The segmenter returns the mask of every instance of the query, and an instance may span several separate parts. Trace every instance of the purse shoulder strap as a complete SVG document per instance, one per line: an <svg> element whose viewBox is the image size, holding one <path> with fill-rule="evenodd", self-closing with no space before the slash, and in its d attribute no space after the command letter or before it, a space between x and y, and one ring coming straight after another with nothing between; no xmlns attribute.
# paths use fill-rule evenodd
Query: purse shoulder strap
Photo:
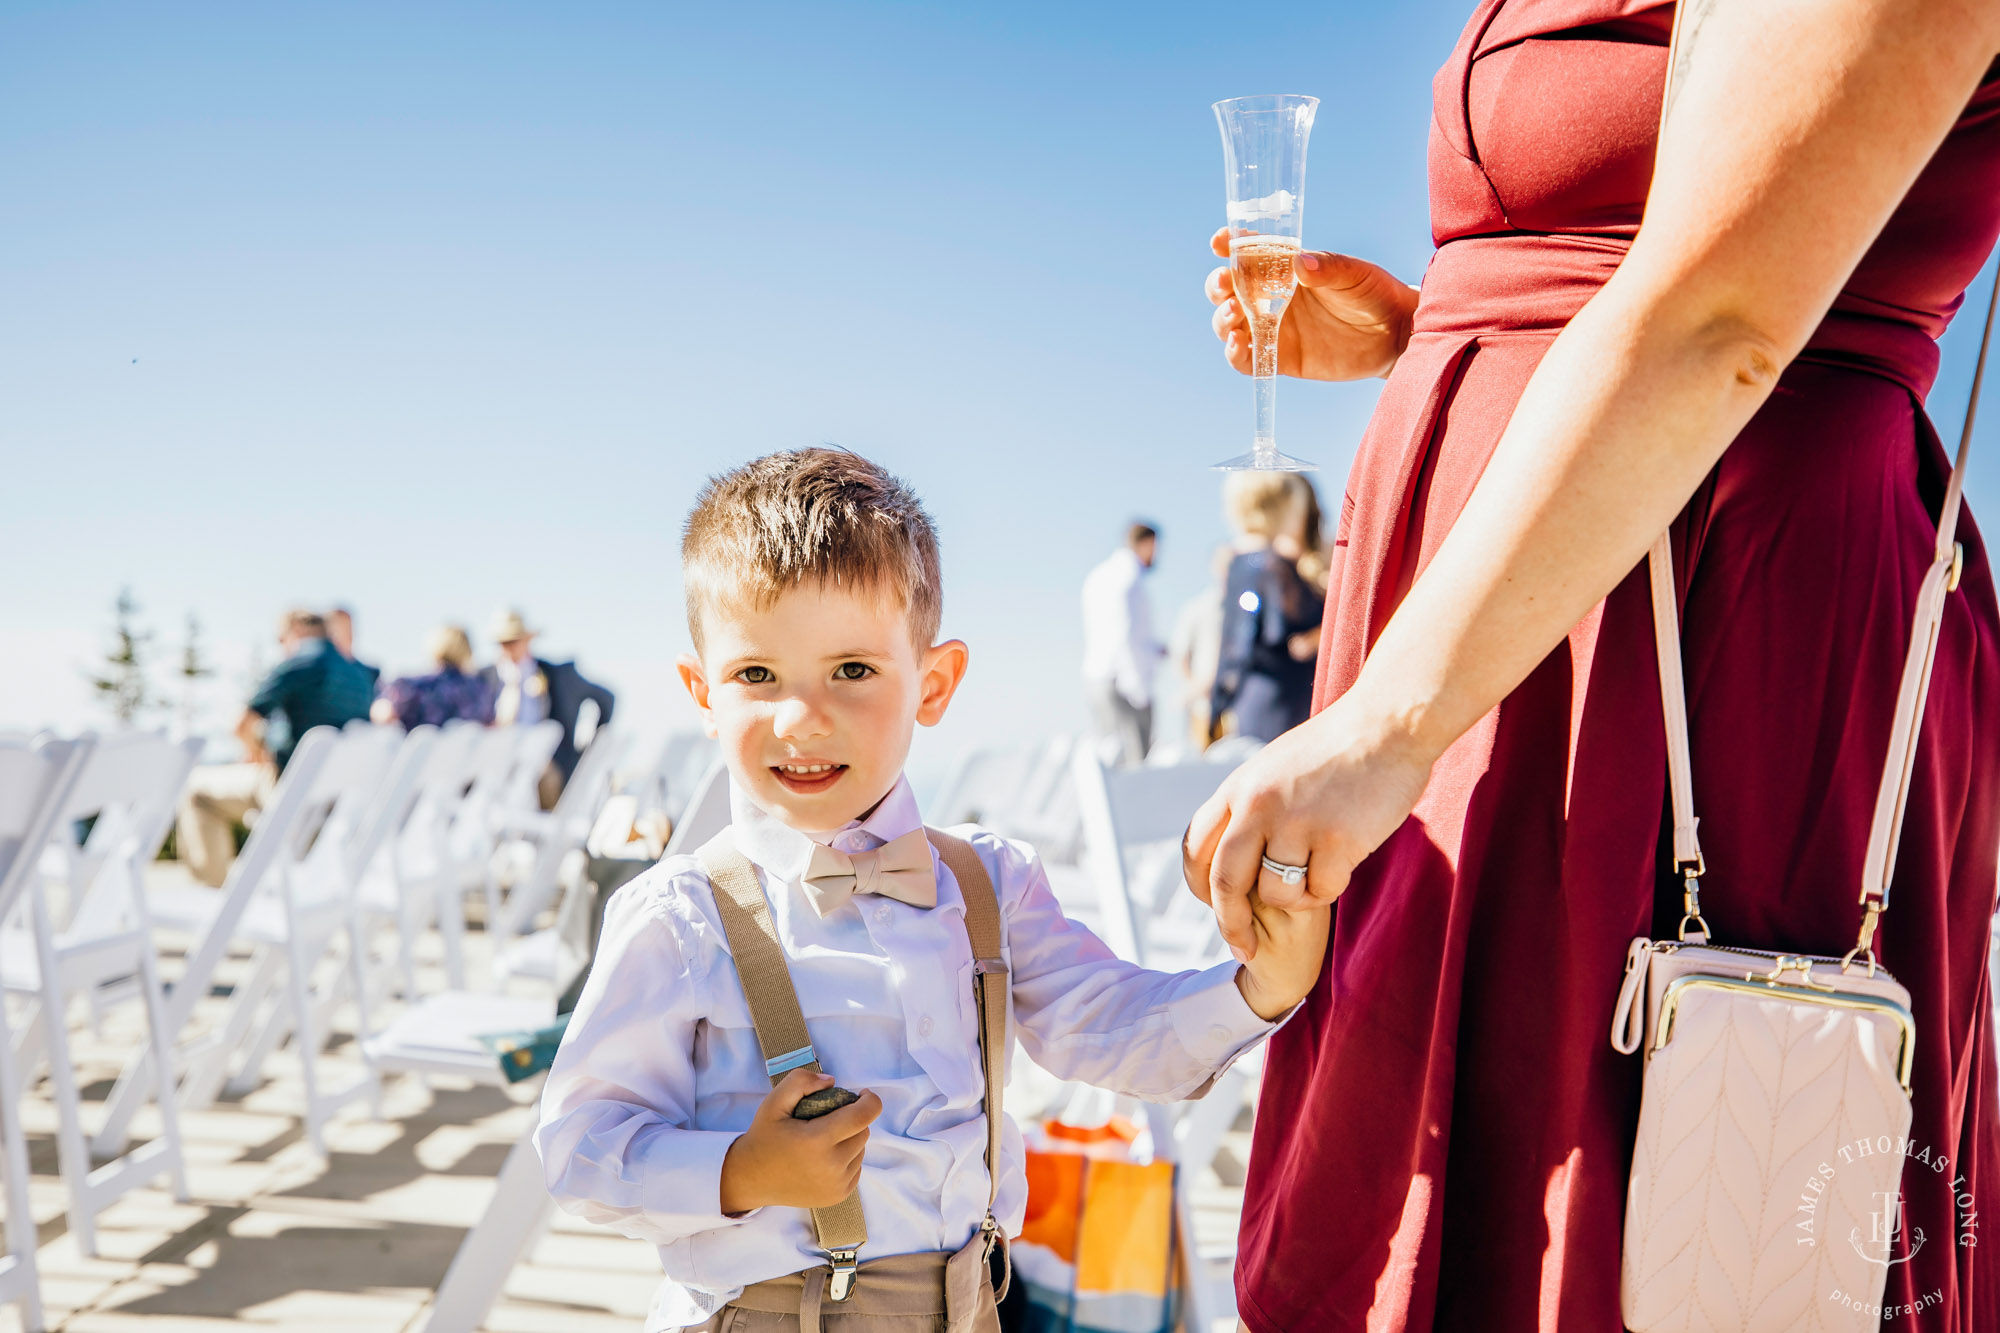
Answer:
<svg viewBox="0 0 2000 1333"><path fill-rule="evenodd" d="M1963 551L1955 539L1963 483L2000 292L2000 267L1996 272L1958 447L1940 511L1932 561L1919 587L1909 647L1900 681L1886 757L1861 874L1859 901L1864 910L1860 934L1847 962L1863 956L1873 971L1873 940L1879 917L1886 910L1920 730L1947 594L1958 586ZM1684 878L1684 914L1680 927L1680 938L1707 940L1710 934L1700 911L1698 880L1705 871L1694 808L1686 705L1670 534L1662 533L1649 552L1651 594L1668 756L1675 868ZM1682 5L1677 7L1668 60L1668 95L1663 97L1662 126L1675 72Z"/></svg>

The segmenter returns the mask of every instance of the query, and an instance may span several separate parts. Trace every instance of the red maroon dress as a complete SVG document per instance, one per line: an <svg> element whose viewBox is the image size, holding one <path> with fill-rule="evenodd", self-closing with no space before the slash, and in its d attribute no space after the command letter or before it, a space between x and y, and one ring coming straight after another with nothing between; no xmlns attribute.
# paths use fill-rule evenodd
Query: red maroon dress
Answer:
<svg viewBox="0 0 2000 1333"><path fill-rule="evenodd" d="M1667 765L1643 565L1503 702L1446 753L1413 817L1363 865L1336 909L1328 965L1302 1013L1273 1039L1256 1131L1236 1280L1242 1317L1256 1333L1329 1329L1618 1330L1620 1236L1641 1069L1607 1040L1627 942L1670 932L1681 908L1664 851ZM1674 528L1708 918L1720 942L1839 955L1855 942L1859 874L1911 621L1948 463L1922 405L1939 363L1936 341L2000 231L2000 67L1996 67L1764 408L1731 446ZM1348 480L1317 693L1322 705L1353 683L1367 649L1461 511L1540 356L1614 269L1636 231L1649 181L1672 8L1637 0L1484 0L1436 81L1429 161L1435 242L1411 341L1385 389ZM1913 1260L1890 1268L1888 1302L1932 1301L1914 1327L1995 1333L2000 1309L2000 1137L1987 958L2000 838L2000 613L1982 539L1964 518L1965 575L1947 610L1880 955L1913 994L1918 1030L1912 1139L1952 1159L1950 1177L1906 1171L1906 1224L1931 1238ZM1961 1175L1988 1232L1986 1246L1964 1246L1949 1179Z"/></svg>

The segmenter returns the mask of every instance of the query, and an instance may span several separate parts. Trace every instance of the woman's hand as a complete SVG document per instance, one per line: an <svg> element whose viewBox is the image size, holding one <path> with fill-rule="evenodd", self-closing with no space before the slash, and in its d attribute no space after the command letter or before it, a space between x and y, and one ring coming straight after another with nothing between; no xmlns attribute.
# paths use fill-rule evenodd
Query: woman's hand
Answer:
<svg viewBox="0 0 2000 1333"><path fill-rule="evenodd" d="M1299 285L1279 328L1278 370L1282 374L1306 379L1349 380L1388 375L1408 340L1418 292L1373 263L1328 252L1304 252L1293 261ZM1212 270L1204 288L1215 309L1211 322L1230 363L1242 373L1251 370L1250 333L1246 314L1235 296L1230 268ZM1229 235L1226 227L1213 235L1210 246L1217 257L1228 258Z"/></svg>
<svg viewBox="0 0 2000 1333"><path fill-rule="evenodd" d="M1427 784L1435 755L1400 730L1371 723L1342 700L1266 746L1229 777L1192 820L1184 844L1184 872L1191 891L1215 910L1224 938L1241 960L1255 956L1259 939L1250 898L1253 890L1268 908L1313 912L1333 902L1345 890L1352 870L1406 820ZM1308 867L1304 882L1291 886L1261 865L1265 855L1278 863Z"/></svg>

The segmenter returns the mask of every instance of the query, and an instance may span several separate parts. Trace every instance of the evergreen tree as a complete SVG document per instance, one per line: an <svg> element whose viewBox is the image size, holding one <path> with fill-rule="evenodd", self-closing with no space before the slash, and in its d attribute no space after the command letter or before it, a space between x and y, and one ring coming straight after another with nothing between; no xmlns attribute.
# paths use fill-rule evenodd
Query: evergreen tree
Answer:
<svg viewBox="0 0 2000 1333"><path fill-rule="evenodd" d="M130 726L145 712L158 706L146 675L151 634L136 625L139 607L129 587L121 589L116 600L112 645L105 655L103 673L89 673L88 678L100 701L120 725Z"/></svg>
<svg viewBox="0 0 2000 1333"><path fill-rule="evenodd" d="M196 700L200 681L216 675L216 668L205 658L200 641L201 629L198 617L192 612L188 612L185 633L177 674L180 678L181 692L179 721L181 734L185 736L193 734L196 711Z"/></svg>

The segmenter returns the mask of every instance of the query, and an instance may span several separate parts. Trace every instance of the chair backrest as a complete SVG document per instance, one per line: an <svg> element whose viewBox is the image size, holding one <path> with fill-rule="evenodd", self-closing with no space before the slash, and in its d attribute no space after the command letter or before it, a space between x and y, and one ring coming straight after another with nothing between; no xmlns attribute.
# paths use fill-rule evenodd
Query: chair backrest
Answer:
<svg viewBox="0 0 2000 1333"><path fill-rule="evenodd" d="M98 738L65 798L51 837L63 868L69 908L60 925L93 936L123 929L132 922L135 909L143 910L144 868L158 853L172 825L179 795L204 745L198 738L175 742L156 732L125 731ZM79 844L76 833L89 820L88 836Z"/></svg>
<svg viewBox="0 0 2000 1333"><path fill-rule="evenodd" d="M678 822L687 802L713 762L717 747L714 740L697 731L675 731L666 736L650 766L622 790L637 798L639 815L662 813L672 822Z"/></svg>
<svg viewBox="0 0 2000 1333"><path fill-rule="evenodd" d="M49 736L26 738L17 736L0 739L0 918L10 917L39 873L42 852L52 838L66 798L96 742L89 735L66 741Z"/></svg>
<svg viewBox="0 0 2000 1333"><path fill-rule="evenodd" d="M439 855L451 826L467 800L491 734L479 724L458 718L437 729L417 778L414 809L399 841L408 851L420 842L427 848L426 855Z"/></svg>
<svg viewBox="0 0 2000 1333"><path fill-rule="evenodd" d="M1076 746L1073 768L1084 833L1085 859L1101 899L1106 941L1123 958L1151 966L1153 956L1165 952L1193 962L1220 950L1220 938L1198 902L1182 890L1180 841L1193 815L1237 766L1232 763L1197 762L1165 767L1106 767L1094 746Z"/></svg>
<svg viewBox="0 0 2000 1333"><path fill-rule="evenodd" d="M731 819L729 779L724 765L717 759L697 784L670 836L663 855L670 856L692 853L727 826Z"/></svg>
<svg viewBox="0 0 2000 1333"><path fill-rule="evenodd" d="M424 794L423 780L429 769L429 758L439 742L439 728L422 724L403 735L395 749L389 769L377 785L371 805L364 816L360 832L363 844L354 854L372 857L391 854L415 820ZM396 727L383 728L393 734Z"/></svg>
<svg viewBox="0 0 2000 1333"><path fill-rule="evenodd" d="M964 756L932 803L929 816L934 825L944 827L962 823L976 823L995 828L1021 805L1024 793L1037 768L1038 752L1031 749L1011 747L977 749Z"/></svg>
<svg viewBox="0 0 2000 1333"><path fill-rule="evenodd" d="M304 788L304 815L278 850L275 867L283 877L262 887L288 886L296 903L318 905L346 896L371 858L384 826L380 816L381 790L404 740L397 728L370 726L329 733L330 749ZM252 837L262 832L265 820L261 817ZM284 778L293 777L289 765Z"/></svg>
<svg viewBox="0 0 2000 1333"><path fill-rule="evenodd" d="M528 727L496 727L488 730L489 744L483 749L479 769L467 798L491 812L538 809L537 785L562 739L562 725L549 718Z"/></svg>
<svg viewBox="0 0 2000 1333"><path fill-rule="evenodd" d="M419 782L425 800L452 810L465 797L475 776L489 732L478 723L463 719L454 719L438 729L436 742L431 746Z"/></svg>
<svg viewBox="0 0 2000 1333"><path fill-rule="evenodd" d="M493 925L496 940L505 941L526 930L533 916L556 899L562 863L569 853L583 848L598 813L611 791L611 779L625 739L615 723L598 727L588 747L584 749L549 818L545 832L538 839L534 861L527 875L513 888L503 907L504 919Z"/></svg>

